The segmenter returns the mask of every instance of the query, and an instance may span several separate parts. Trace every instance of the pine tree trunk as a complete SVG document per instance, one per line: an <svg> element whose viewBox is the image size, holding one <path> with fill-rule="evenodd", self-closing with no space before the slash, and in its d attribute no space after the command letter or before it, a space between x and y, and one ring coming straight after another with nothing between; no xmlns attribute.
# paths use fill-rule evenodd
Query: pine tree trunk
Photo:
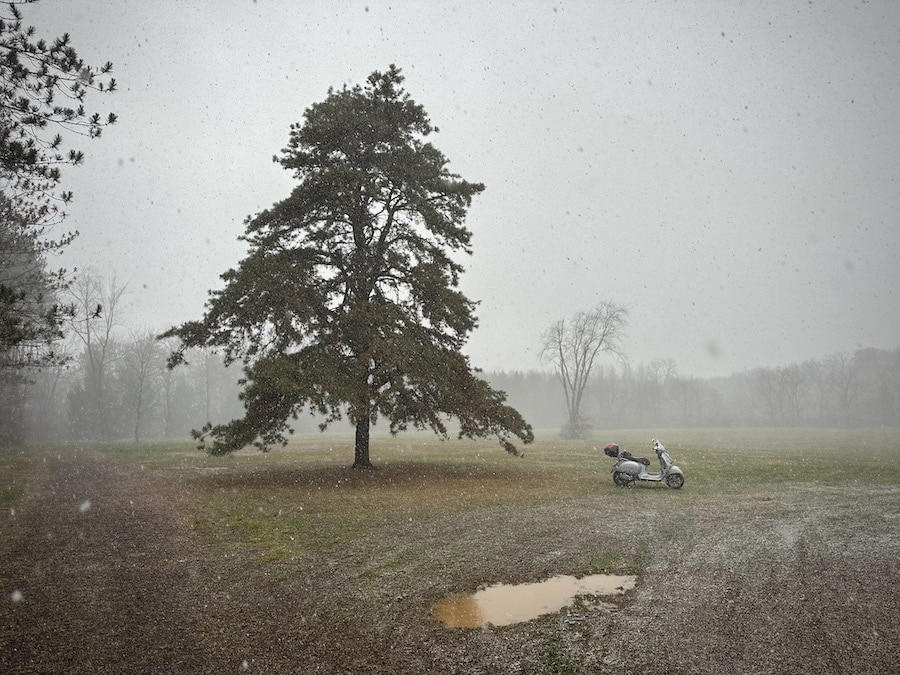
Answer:
<svg viewBox="0 0 900 675"><path fill-rule="evenodd" d="M355 443L355 460L352 468L359 469L372 469L373 467L370 461L369 456L370 422L368 418L356 422Z"/></svg>

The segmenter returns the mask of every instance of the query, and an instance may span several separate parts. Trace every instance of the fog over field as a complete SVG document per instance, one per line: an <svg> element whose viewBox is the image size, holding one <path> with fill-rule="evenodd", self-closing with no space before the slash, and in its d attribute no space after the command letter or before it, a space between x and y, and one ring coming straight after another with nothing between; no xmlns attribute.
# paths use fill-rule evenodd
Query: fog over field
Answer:
<svg viewBox="0 0 900 675"><path fill-rule="evenodd" d="M64 266L91 267L129 283L127 322L160 329L200 316L209 289L244 255L242 220L290 194L294 179L270 160L287 143L289 126L333 87L362 83L371 71L397 64L406 76L405 87L441 130L431 140L450 160L450 169L487 187L474 201L466 223L475 235L462 289L479 304L480 323L467 348L474 364L486 370L536 369L541 332L553 321L609 298L630 308L631 323L624 345L633 363L671 357L681 373L711 376L869 347L893 349L900 335L900 156L899 13L893 0L866 2L647 3L621 2L279 2L274 0L154 1L47 0L23 8L24 18L48 38L67 32L86 63L112 62L120 91L100 103L120 116L98 142L85 143L85 166L64 170L63 183L76 194L65 227L82 233L61 259Z"/></svg>

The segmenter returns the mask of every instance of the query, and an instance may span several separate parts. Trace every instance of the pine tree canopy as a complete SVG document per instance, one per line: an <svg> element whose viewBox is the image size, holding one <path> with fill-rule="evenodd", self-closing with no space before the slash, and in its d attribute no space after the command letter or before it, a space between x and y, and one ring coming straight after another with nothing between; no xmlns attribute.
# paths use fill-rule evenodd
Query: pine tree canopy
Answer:
<svg viewBox="0 0 900 675"><path fill-rule="evenodd" d="M58 297L71 280L67 270L47 270L47 254L65 248L77 235L77 231L50 236L53 228L64 220L65 214L60 207L72 200L72 193L61 189L61 166L82 164L84 153L67 145L74 137L99 138L103 129L117 121L114 113L103 116L84 107L89 96L113 92L116 86L110 62L97 69L85 63L72 45L68 33L51 41L36 38L37 28L24 25L18 2L0 7L0 381L5 375L18 382L20 370L60 363L64 358L52 346L62 335L62 324L72 318L73 307L60 303Z"/></svg>
<svg viewBox="0 0 900 675"><path fill-rule="evenodd" d="M299 181L289 197L246 221L247 258L223 274L224 289L211 292L204 318L169 330L165 335L182 339L182 351L174 353L170 363L178 364L186 347L203 346L223 349L228 361L243 360L245 418L197 432L210 452L222 455L252 443L263 449L284 440L291 420L305 411L323 416L322 428L345 415L356 428L356 467L369 467L369 427L382 417L393 434L409 428L432 430L446 438L449 418L457 420L460 437L496 436L508 452L517 453L512 436L527 444L533 440L532 428L505 401L505 395L480 379L461 349L477 323L473 303L457 287L463 268L452 256L470 252L471 232L462 225L473 197L485 188L448 171L446 157L425 139L435 131L424 110L403 90L401 71L393 65L385 72L373 72L366 85L329 91L326 99L305 110L303 123L291 125L289 143L275 159Z"/></svg>
<svg viewBox="0 0 900 675"><path fill-rule="evenodd" d="M0 189L15 203L25 201L34 207L36 218L32 226L41 232L63 219L57 205L73 198L70 192L57 190L61 177L60 166L81 164L85 153L75 148L64 149L68 136L98 138L105 127L116 123L116 114L93 112L84 107L89 94L111 93L117 89L115 79L111 77L112 62L97 68L85 63L78 55L67 34L50 41L35 38L36 30L33 26L26 27L16 3L8 3L0 13ZM72 238L69 233L57 246L65 246Z"/></svg>

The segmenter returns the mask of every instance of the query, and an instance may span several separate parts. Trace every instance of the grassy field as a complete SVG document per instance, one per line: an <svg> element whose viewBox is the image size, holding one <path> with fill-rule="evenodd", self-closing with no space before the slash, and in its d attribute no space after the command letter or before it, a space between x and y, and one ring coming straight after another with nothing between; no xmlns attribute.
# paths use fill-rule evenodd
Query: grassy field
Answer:
<svg viewBox="0 0 900 675"><path fill-rule="evenodd" d="M307 663L292 662L301 671L315 662L325 672L406 670L410 672L751 672L836 672L876 657L863 645L844 656L836 634L832 653L822 647L823 635L849 622L851 628L900 645L896 590L864 594L865 569L878 568L886 587L897 586L900 513L900 430L655 430L687 478L681 491L651 484L614 488L603 447L608 441L652 458L651 431L608 431L592 442L564 442L542 431L522 459L509 456L493 442L440 441L427 434L373 438L374 471L352 471L352 438L322 435L299 438L267 455L248 451L224 458L201 455L188 444L92 445L128 471L153 477L183 493L186 528L199 544L197 564L216 568L235 600L253 603L239 588L249 570L281 593L295 595L282 629L303 642ZM580 576L601 572L638 575L638 584L612 613L581 602L559 613L509 627L447 630L432 618L431 609L440 598L497 583L527 583L560 574ZM69 451L48 448L28 453L4 452L0 480L0 505L13 510L41 475L40 453ZM808 604L809 594L840 593L847 580L869 607L864 618L841 614L840 603ZM232 637L259 670L284 666L261 653L261 641L249 633ZM806 649L819 651L801 662L778 635L798 630ZM614 638L625 633L641 635L646 648L635 654ZM210 622L225 621L225 606L210 609ZM752 647L772 651L762 659ZM792 611L782 601L804 608Z"/></svg>

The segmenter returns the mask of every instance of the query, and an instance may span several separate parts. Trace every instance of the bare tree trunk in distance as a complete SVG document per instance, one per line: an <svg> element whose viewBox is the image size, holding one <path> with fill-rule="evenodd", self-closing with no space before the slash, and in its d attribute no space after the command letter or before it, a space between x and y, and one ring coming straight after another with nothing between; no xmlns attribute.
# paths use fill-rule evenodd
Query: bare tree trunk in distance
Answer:
<svg viewBox="0 0 900 675"><path fill-rule="evenodd" d="M86 363L85 388L93 400L97 416L97 425L95 429L103 440L109 440L110 435L106 395L106 377L113 354L114 333L118 325L116 316L118 304L126 291L126 286L117 284L115 277L111 278L105 287L100 276L95 271L88 271L78 277L68 292L76 306L79 317L72 321L71 328L83 345Z"/></svg>

